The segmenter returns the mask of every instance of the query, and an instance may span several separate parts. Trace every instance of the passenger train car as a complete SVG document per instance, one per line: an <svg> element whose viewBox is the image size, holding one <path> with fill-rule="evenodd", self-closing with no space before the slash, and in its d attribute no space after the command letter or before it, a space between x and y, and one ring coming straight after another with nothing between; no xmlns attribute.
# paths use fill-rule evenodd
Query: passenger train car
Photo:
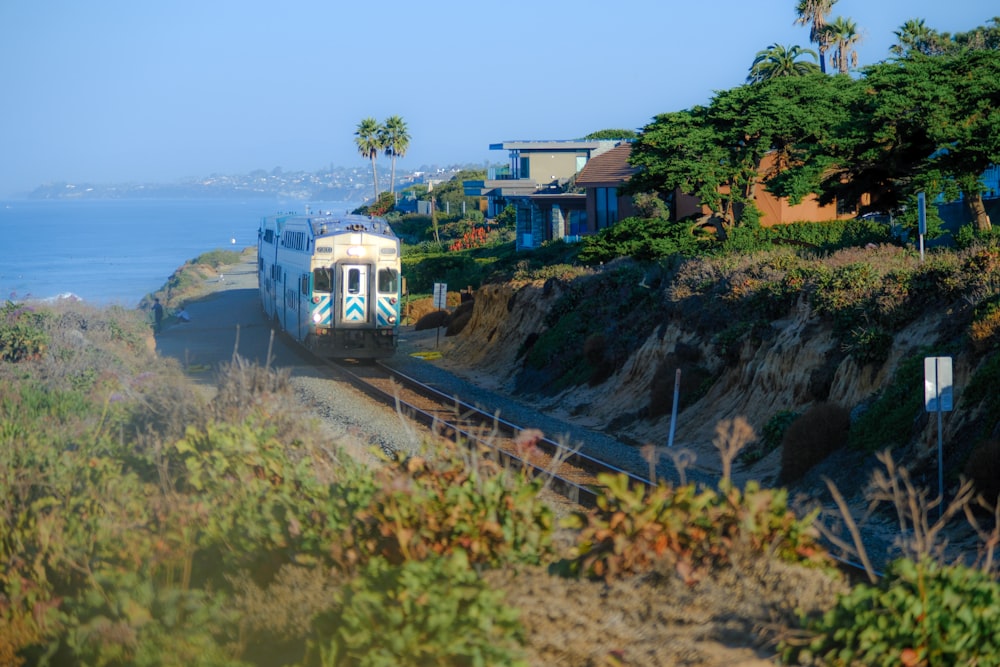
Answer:
<svg viewBox="0 0 1000 667"><path fill-rule="evenodd" d="M398 336L400 287L400 242L385 219L356 215L308 214L270 215L262 219L258 238L258 275L260 296L264 312L283 330L315 353L328 358L373 359L390 357L396 349Z"/></svg>

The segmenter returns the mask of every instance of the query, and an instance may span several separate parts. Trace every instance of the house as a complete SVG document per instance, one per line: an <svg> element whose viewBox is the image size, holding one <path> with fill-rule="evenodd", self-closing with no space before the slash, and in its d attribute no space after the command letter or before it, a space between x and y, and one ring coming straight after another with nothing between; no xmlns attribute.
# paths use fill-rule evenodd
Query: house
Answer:
<svg viewBox="0 0 1000 667"><path fill-rule="evenodd" d="M466 196L482 196L486 217L494 217L511 204L516 209L516 250L536 248L544 242L559 239L571 240L600 231L636 214L632 197L621 193L622 186L639 170L628 163L632 145L618 140L596 140L592 141L516 141L490 145L491 150L503 149L509 151L509 164L489 168L486 181L464 181L463 185ZM857 210L852 206L846 207L839 204L821 205L813 195L794 205L770 193L761 183L755 192L755 203L762 213L761 224L765 226L801 221L820 221L855 217ZM675 191L670 199L672 219L680 219L694 215L707 215L710 211L693 195ZM773 166L770 155L761 166L761 175Z"/></svg>
<svg viewBox="0 0 1000 667"><path fill-rule="evenodd" d="M632 197L620 195L619 190L638 169L628 163L631 148L630 144L624 143L590 161L577 178L576 185L585 188L587 199L588 233L594 233L623 219L635 215ZM839 203L820 205L816 196L812 194L793 206L787 199L777 197L769 193L761 182L755 190L755 204L761 212L761 226L767 226L802 221L821 221L854 217L857 210L853 207L843 207ZM698 197L677 191L673 193L670 203L671 218L677 220L696 215L708 215L711 211L700 202ZM773 156L768 155L762 163L759 173L766 174L773 166Z"/></svg>
<svg viewBox="0 0 1000 667"><path fill-rule="evenodd" d="M586 205L586 213L585 228L578 233L591 234L615 224L620 220L635 215L632 196L620 194L621 187L639 169L628 164L631 147L626 143L621 143L610 150L595 157L586 164L576 178L576 186L585 189Z"/></svg>
<svg viewBox="0 0 1000 667"><path fill-rule="evenodd" d="M580 171L593 159L613 149L619 142L615 140L579 141L513 141L490 145L490 150L508 150L508 164L500 167L489 167L485 181L465 181L463 184L465 195L483 197L486 217L495 217L509 205L514 205L516 212L516 246L518 250L537 247L546 241L582 235L587 231L586 194L567 191Z"/></svg>
<svg viewBox="0 0 1000 667"><path fill-rule="evenodd" d="M821 205L816 195L812 194L804 197L800 203L792 205L787 199L778 197L767 191L762 182L758 184L754 192L754 203L761 212L760 225L765 227L796 222L817 222L853 218L859 213L855 204L838 200L831 204ZM763 158L758 174L766 174L774 169L775 156L772 152ZM866 202L870 198L866 194L864 198Z"/></svg>

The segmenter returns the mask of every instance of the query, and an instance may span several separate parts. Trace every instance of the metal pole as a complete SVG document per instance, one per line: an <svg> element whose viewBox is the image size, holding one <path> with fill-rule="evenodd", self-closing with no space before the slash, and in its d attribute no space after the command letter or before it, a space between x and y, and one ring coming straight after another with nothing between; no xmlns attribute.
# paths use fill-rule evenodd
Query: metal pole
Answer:
<svg viewBox="0 0 1000 667"><path fill-rule="evenodd" d="M940 520L943 513L943 508L945 501L945 496L943 480L943 428L941 402L940 396L938 399L937 412L938 446L938 475L940 502L938 515Z"/></svg>
<svg viewBox="0 0 1000 667"><path fill-rule="evenodd" d="M673 396L673 401L668 441L668 448L673 446L679 399L679 387L681 375L681 370L677 368L675 376L675 382Z"/></svg>

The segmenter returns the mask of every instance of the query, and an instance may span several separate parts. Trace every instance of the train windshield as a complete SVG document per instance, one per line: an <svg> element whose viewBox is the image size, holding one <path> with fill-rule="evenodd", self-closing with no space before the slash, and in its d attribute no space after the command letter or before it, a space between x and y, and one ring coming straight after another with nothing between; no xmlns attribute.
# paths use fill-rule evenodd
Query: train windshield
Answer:
<svg viewBox="0 0 1000 667"><path fill-rule="evenodd" d="M398 273L395 269L383 268L378 271L378 291L381 293L398 293Z"/></svg>
<svg viewBox="0 0 1000 667"><path fill-rule="evenodd" d="M313 283L314 291L319 292L332 292L332 272L330 268L326 267L315 268L313 273L314 277Z"/></svg>

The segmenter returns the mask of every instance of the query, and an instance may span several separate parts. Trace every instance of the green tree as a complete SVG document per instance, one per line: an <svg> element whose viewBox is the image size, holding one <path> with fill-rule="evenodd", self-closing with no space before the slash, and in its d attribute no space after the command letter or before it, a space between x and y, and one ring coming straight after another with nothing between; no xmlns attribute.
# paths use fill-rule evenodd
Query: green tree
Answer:
<svg viewBox="0 0 1000 667"><path fill-rule="evenodd" d="M928 80L944 89L944 95L927 103L927 132L936 149L928 160L930 167L939 169L954 180L972 210L977 230L983 232L991 230L991 222L983 202L984 185L980 177L990 166L1000 164L1000 50L971 50L952 55L927 58L917 57L908 65L916 81Z"/></svg>
<svg viewBox="0 0 1000 667"><path fill-rule="evenodd" d="M798 0L796 8L797 17L794 24L806 26L808 25L810 29L809 41L816 44L818 48L821 73L826 73L826 52L829 48L828 35L825 30L826 16L830 14L833 6L838 0Z"/></svg>
<svg viewBox="0 0 1000 667"><path fill-rule="evenodd" d="M752 223L757 188L762 181L770 181L793 165L802 166L811 155L810 146L828 134L841 112L841 91L851 84L852 80L839 81L817 74L795 77L779 77L717 93L709 106L657 116L633 145L630 162L641 169L626 186L628 193L655 192L670 194L677 191L696 196L712 212L720 237L724 238L734 226ZM766 173L761 169L767 155L774 156L773 167ZM814 177L803 182L814 186L819 180Z"/></svg>
<svg viewBox="0 0 1000 667"><path fill-rule="evenodd" d="M627 141L636 139L639 135L635 130L627 129L604 129L589 134L584 137L584 140L623 140Z"/></svg>
<svg viewBox="0 0 1000 667"><path fill-rule="evenodd" d="M404 157L409 146L410 137L405 121L399 116L394 115L387 119L381 129L381 141L384 147L385 155L391 159L391 172L389 192L395 192L395 169L397 157Z"/></svg>
<svg viewBox="0 0 1000 667"><path fill-rule="evenodd" d="M960 47L976 50L995 50L1000 49L1000 16L995 16L987 22L993 25L980 26L970 31L963 33L957 33L953 38L953 42Z"/></svg>
<svg viewBox="0 0 1000 667"><path fill-rule="evenodd" d="M974 50L993 50L1000 49L1000 17L994 17L988 21L988 25L977 27L969 31L954 34L941 33L927 26L923 19L912 19L906 22L895 33L898 43L889 48L895 56L904 56L916 53L927 55L939 55L956 52L963 49Z"/></svg>
<svg viewBox="0 0 1000 667"><path fill-rule="evenodd" d="M942 37L937 32L926 25L924 19L909 19L894 33L898 42L890 47L890 52L897 56L905 56L911 53L922 53L926 55L935 55L943 52L946 47L943 43Z"/></svg>
<svg viewBox="0 0 1000 667"><path fill-rule="evenodd" d="M874 207L899 212L921 190L931 198L943 193L950 200L963 193L973 212L976 226L981 232L990 229L991 223L983 205L981 174L991 165L1000 163L1000 50L964 50L929 57L917 51L902 58L865 68L863 79L844 87L840 117L831 124L829 134L820 135L798 165L793 166L794 177L786 174L786 190L811 186L820 191L820 202L842 199L857 199L867 192L872 198Z"/></svg>
<svg viewBox="0 0 1000 667"><path fill-rule="evenodd" d="M804 49L798 45L788 46L773 44L766 49L758 52L749 71L747 83L756 83L773 78L785 76L800 76L820 71L818 63L798 60L802 56L807 55L816 60L817 56L816 52L810 49Z"/></svg>
<svg viewBox="0 0 1000 667"><path fill-rule="evenodd" d="M370 159L372 167L374 194L373 201L378 201L378 184L376 158L383 149L382 128L374 118L368 117L360 122L355 133L355 142L360 154L364 157Z"/></svg>
<svg viewBox="0 0 1000 667"><path fill-rule="evenodd" d="M861 36L858 32L856 23L850 19L838 16L834 21L825 26L824 31L827 36L826 41L833 51L833 60L839 73L846 74L852 69L857 67L858 60L856 46L861 40Z"/></svg>
<svg viewBox="0 0 1000 667"><path fill-rule="evenodd" d="M446 214L450 218L461 216L463 212L463 203L468 211L470 207L477 210L478 199L474 197L467 197L465 194L463 181L470 180L483 180L486 174L484 170L463 170L447 181L435 186L431 192L436 204L435 209Z"/></svg>

